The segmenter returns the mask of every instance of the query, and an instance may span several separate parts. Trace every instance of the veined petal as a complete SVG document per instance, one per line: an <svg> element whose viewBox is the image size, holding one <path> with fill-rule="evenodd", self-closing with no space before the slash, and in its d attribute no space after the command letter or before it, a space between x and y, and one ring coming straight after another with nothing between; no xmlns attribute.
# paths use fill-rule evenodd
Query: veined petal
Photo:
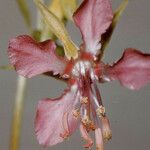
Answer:
<svg viewBox="0 0 150 150"><path fill-rule="evenodd" d="M123 86L130 88L128 89L137 90L141 88L141 87L150 82L150 54L145 54L137 50L130 48L128 49L126 49L121 59L115 63L115 64L111 66L106 69L106 73L111 80L119 80Z"/></svg>
<svg viewBox="0 0 150 150"><path fill-rule="evenodd" d="M101 35L106 32L107 29L111 23L113 16L113 14L109 0L84 0L83 2L74 15L74 20L76 24L79 28L82 34L83 39L85 48L86 50L94 55L96 55L100 49L101 48L101 44L99 43L101 39Z"/></svg>
<svg viewBox="0 0 150 150"><path fill-rule="evenodd" d="M9 49L8 51L10 62L15 68L19 74L29 78L34 76L40 74L50 71L51 71L55 74L62 74L64 70L66 65L66 61L61 58L57 57L55 54L56 45L55 44L53 41L49 40L42 42L39 43L32 39L30 36L26 35L22 35L10 40L9 45Z"/></svg>
<svg viewBox="0 0 150 150"><path fill-rule="evenodd" d="M75 100L76 102L77 86L75 85L73 85L70 90L67 90L64 95L57 99L47 99L40 101L38 105L36 118L35 123L35 129L38 141L39 141L39 143L45 146L49 146L54 145L63 141L65 137L70 136L75 130L77 126L77 121L73 115L72 112L73 107Z"/></svg>
<svg viewBox="0 0 150 150"><path fill-rule="evenodd" d="M49 10L40 0L34 0L42 14L45 20L49 26L52 32L60 39L64 46L65 54L68 59L74 58L75 60L78 56L78 48L73 42L70 38L67 32L63 23L50 11Z"/></svg>

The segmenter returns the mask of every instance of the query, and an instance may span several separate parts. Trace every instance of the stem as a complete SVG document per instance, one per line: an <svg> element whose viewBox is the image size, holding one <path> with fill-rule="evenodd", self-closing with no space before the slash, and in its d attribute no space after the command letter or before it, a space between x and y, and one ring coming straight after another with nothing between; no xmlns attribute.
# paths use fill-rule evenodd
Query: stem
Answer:
<svg viewBox="0 0 150 150"><path fill-rule="evenodd" d="M9 65L2 65L4 66L0 66L0 70L13 70L15 68L13 66Z"/></svg>
<svg viewBox="0 0 150 150"><path fill-rule="evenodd" d="M14 111L12 125L11 131L10 142L10 150L19 150L20 142L20 137L21 125L22 119L23 107L24 97L26 89L26 79L24 77L18 76L17 87L16 97L15 102Z"/></svg>

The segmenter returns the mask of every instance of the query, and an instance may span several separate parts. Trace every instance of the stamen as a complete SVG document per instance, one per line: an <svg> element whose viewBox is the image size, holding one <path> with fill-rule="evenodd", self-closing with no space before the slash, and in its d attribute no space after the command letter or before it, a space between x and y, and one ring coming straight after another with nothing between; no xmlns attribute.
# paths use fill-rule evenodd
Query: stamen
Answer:
<svg viewBox="0 0 150 150"><path fill-rule="evenodd" d="M104 150L103 140L102 133L101 129L99 128L98 127L95 131L96 147L96 150Z"/></svg>
<svg viewBox="0 0 150 150"><path fill-rule="evenodd" d="M87 104L88 102L88 97L83 97L81 100L81 104Z"/></svg>
<svg viewBox="0 0 150 150"><path fill-rule="evenodd" d="M104 140L107 141L111 139L112 135L110 127L109 121L106 116L105 109L105 108L102 103L101 96L99 92L98 88L96 84L96 83L95 79L91 85L92 97L93 101L92 104L92 108L93 106L96 110L96 113L101 120L102 124L102 131ZM96 119L94 120L98 121ZM94 105L93 103L94 101ZM96 118L96 116L94 117Z"/></svg>
<svg viewBox="0 0 150 150"><path fill-rule="evenodd" d="M78 119L80 115L79 109L76 109L72 110L72 113L76 120L77 119Z"/></svg>
<svg viewBox="0 0 150 150"><path fill-rule="evenodd" d="M64 139L67 139L69 136L69 132L65 131L62 133L60 133L60 137Z"/></svg>
<svg viewBox="0 0 150 150"><path fill-rule="evenodd" d="M91 148L93 144L93 142L86 129L83 124L80 124L80 131L81 135L84 139L85 140L88 142L84 145L84 148Z"/></svg>
<svg viewBox="0 0 150 150"><path fill-rule="evenodd" d="M88 116L84 116L81 120L81 121L85 127L87 131L94 130L95 130L95 124L92 122Z"/></svg>
<svg viewBox="0 0 150 150"><path fill-rule="evenodd" d="M112 133L110 128L110 124L108 119L105 115L105 117L101 117L102 125L102 130L103 136L105 141L109 141L112 137Z"/></svg>
<svg viewBox="0 0 150 150"><path fill-rule="evenodd" d="M64 139L68 138L70 134L69 130L68 119L68 112L65 112L63 115L62 125L64 130L64 132L62 133L60 133L60 137L64 138Z"/></svg>
<svg viewBox="0 0 150 150"><path fill-rule="evenodd" d="M96 110L97 115L101 118L103 116L105 116L105 106L104 108L101 104L101 106L99 106Z"/></svg>
<svg viewBox="0 0 150 150"><path fill-rule="evenodd" d="M85 127L87 131L94 130L95 130L95 126L93 122L91 121L90 114L90 110L88 110L89 108L88 109L88 104L82 104L80 111L81 113L81 121L84 126Z"/></svg>

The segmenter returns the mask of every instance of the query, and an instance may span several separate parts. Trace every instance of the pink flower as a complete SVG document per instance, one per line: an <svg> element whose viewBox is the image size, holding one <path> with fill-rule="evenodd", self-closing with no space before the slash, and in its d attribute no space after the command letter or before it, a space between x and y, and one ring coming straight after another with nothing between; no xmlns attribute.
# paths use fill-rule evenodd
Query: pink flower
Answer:
<svg viewBox="0 0 150 150"><path fill-rule="evenodd" d="M105 64L101 61L99 63L96 59L100 52L101 46L100 40L103 33L105 33L112 21L113 15L109 0L84 0L84 1L75 13L74 16L74 21L81 31L83 40L77 59L68 60L65 58L57 56L55 52L56 46L54 42L50 40L38 43L30 37L26 35L20 36L11 40L9 44L9 58L11 63L19 74L29 78L42 73L51 72L55 75L59 74L61 78L68 80L68 88L61 97L54 99L47 98L39 102L37 112L35 123L35 130L39 143L46 146L54 145L63 141L64 139L69 137L76 129L79 125L81 135L87 142L83 147L89 148L93 145L93 141L89 134L90 130L95 132L96 145L98 150L103 150L103 140L108 140L112 137L111 133L109 121L106 115L105 109L103 105L100 93L97 86L98 83L108 82L114 80L118 80L123 86L136 91L146 84L150 82L150 54L145 54L137 50L130 48L126 49L121 59L112 65Z"/></svg>

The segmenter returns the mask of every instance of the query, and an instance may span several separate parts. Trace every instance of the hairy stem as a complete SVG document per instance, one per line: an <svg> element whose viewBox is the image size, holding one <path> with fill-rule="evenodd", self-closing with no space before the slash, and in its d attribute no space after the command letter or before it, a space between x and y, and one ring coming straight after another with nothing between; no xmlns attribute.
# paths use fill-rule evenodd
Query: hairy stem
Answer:
<svg viewBox="0 0 150 150"><path fill-rule="evenodd" d="M21 125L22 119L23 109L24 97L26 89L26 79L24 77L18 76L17 87L16 96L14 110L12 125L10 140L10 150L19 150L20 143L20 139Z"/></svg>

